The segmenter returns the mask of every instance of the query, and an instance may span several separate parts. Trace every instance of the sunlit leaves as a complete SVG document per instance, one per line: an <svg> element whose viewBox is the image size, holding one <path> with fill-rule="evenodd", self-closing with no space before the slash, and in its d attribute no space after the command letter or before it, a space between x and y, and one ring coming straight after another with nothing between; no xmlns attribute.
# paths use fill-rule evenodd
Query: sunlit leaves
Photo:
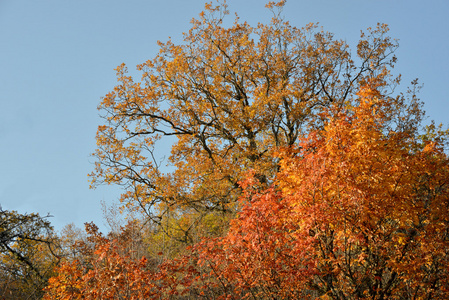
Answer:
<svg viewBox="0 0 449 300"><path fill-rule="evenodd" d="M98 227L87 223L86 228L89 235L89 244L79 244L78 246L83 253L83 262L77 259L61 263L56 269L57 275L49 280L44 299L149 299L155 292L153 282L155 278L151 269L153 264L144 257L136 258L136 250L133 246L135 242L132 235L132 224L125 228L119 237L105 237L98 232Z"/></svg>
<svg viewBox="0 0 449 300"><path fill-rule="evenodd" d="M63 264L48 290L49 295L98 297L159 298L180 297L224 299L303 299L320 297L324 299L445 299L448 295L448 163L444 148L447 142L447 132L432 125L422 132L423 106L416 96L419 85L414 81L408 93L394 95L394 89L400 82L400 76L394 79L389 73L395 62L396 41L387 36L388 27L383 23L362 33L354 56L345 42L311 24L299 29L284 21L280 13L285 1L267 3L274 16L270 23L252 26L237 19L226 28L227 5L208 5L184 36L184 43L159 42L160 54L137 67L143 74L140 83L129 77L125 65L117 67L118 84L99 104L106 123L98 127L95 171L91 175L93 187L101 183L122 185L125 189L120 199L128 209L140 211L155 225L145 238L151 245L147 260L127 254L121 235L106 238L91 230L92 242L86 265L76 261ZM159 153L160 145L171 145L171 151ZM149 267L150 258L157 260L157 265Z"/></svg>
<svg viewBox="0 0 449 300"><path fill-rule="evenodd" d="M227 284L220 292L224 299L226 295L240 295L250 299L279 298L292 299L323 296L333 299L351 298L396 299L444 299L448 297L449 229L449 203L448 184L449 166L447 156L441 150L441 135L431 141L418 139L418 131L391 131L390 99L380 98L375 86L362 87L356 106L344 108L332 107L325 113L329 119L323 129L312 133L294 148L286 149L280 153L282 170L277 176L275 187L262 192L253 191L254 178L242 184L248 192L241 200L244 204L238 218L231 223L230 232L223 238L195 246L203 265L211 269L210 280Z"/></svg>
<svg viewBox="0 0 449 300"><path fill-rule="evenodd" d="M184 43L177 45L171 41L159 42L160 50L157 56L138 66L143 73L141 82L133 81L123 64L117 68L118 85L104 97L99 107L105 119L105 125L100 125L97 134L96 169L91 175L93 187L102 183L123 185L127 191L120 198L128 208L140 210L159 225L175 223L162 221L174 212L192 216L188 232L180 230L179 234L194 235L195 225L211 212L217 212L231 216L238 210L237 200L241 193L238 183L249 170L254 170L261 185L267 187L279 169L278 160L273 155L278 148L294 145L300 138L314 129L321 128L326 120L321 113L330 105L343 106L353 104L358 87L374 78L386 89L398 83L389 74L396 43L386 36L388 28L382 24L362 35L358 48L358 58L351 57L349 46L344 41L335 39L332 34L319 29L313 23L299 29L284 21L280 13L285 1L267 4L274 16L270 23L253 26L236 18L231 26L225 27L223 20L229 13L225 4L217 5L207 4L205 10L184 35ZM159 147L172 144L170 153L159 153Z"/></svg>

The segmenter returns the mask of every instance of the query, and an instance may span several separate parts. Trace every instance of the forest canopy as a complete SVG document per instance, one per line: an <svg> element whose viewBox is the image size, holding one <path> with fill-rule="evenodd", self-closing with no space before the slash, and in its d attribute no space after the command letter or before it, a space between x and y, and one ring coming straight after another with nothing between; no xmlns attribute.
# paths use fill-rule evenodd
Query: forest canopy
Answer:
<svg viewBox="0 0 449 300"><path fill-rule="evenodd" d="M272 17L268 23L248 24L236 15L232 22L226 2L208 3L178 44L173 41L159 42L159 53L136 67L142 74L140 81L130 76L124 63L116 68L118 84L102 98L98 108L103 118L96 135L95 167L90 177L92 187L104 184L122 186L121 211L128 216L128 223L120 224L114 210L104 211L112 230L104 235L94 223L87 223L86 234L70 225L57 237L44 217L1 211L2 278L11 279L8 287L35 298L56 299L449 299L449 164L447 152L448 131L432 123L424 125L425 115L418 94L420 85L417 79L404 89L400 76L393 76L398 42L389 36L387 24L378 24L361 32L357 45L351 45L312 23L298 29L283 18L286 1L270 2L265 6ZM160 153L167 145L171 145L170 153Z"/></svg>

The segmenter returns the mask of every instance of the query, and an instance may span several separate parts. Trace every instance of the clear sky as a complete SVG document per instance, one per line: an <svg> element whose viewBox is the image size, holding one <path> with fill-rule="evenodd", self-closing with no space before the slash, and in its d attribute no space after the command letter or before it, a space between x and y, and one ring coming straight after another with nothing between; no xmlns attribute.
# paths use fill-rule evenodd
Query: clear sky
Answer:
<svg viewBox="0 0 449 300"><path fill-rule="evenodd" d="M190 28L190 20L201 12L204 6L203 0L27 0L0 0L0 203L4 209L53 215L51 222L58 229L71 222L81 228L84 222L93 221L102 227L103 223L100 201L115 202L121 191L112 185L89 190L87 175L93 168L93 159L89 156L95 149L96 127L102 123L96 108L101 98L115 86L115 67L124 61L135 76L135 65L154 57L158 49L157 40L166 41L170 35L177 42L181 42L181 34ZM429 118L448 125L449 101L446 90L449 85L449 0L288 0L284 12L286 19L299 28L310 22L319 22L322 27L354 46L362 29L375 26L379 22L390 24L391 36L399 39L400 47L397 52L398 62L395 71L403 75L404 87L417 76L424 85L421 95ZM267 21L272 15L264 8L265 0L227 0L231 11L237 11L242 19L254 25L259 21Z"/></svg>

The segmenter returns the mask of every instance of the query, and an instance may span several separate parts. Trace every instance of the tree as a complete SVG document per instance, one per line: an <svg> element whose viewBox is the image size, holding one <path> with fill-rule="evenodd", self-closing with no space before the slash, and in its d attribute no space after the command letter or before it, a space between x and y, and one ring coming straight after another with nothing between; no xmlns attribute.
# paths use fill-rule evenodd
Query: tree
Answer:
<svg viewBox="0 0 449 300"><path fill-rule="evenodd" d="M87 241L76 244L78 251L82 253L81 259L64 260L56 269L57 275L49 280L44 299L149 299L156 294L157 290L154 285L155 277L151 263L142 254L142 244L135 229L135 224L129 223L119 234L113 233L106 237L101 234L96 226L90 223L85 225L88 234Z"/></svg>
<svg viewBox="0 0 449 300"><path fill-rule="evenodd" d="M280 17L285 1L266 5L275 14L270 24L253 27L237 18L230 28L223 27L223 18L228 12L225 4L214 7L209 3L185 36L185 44L160 43L160 54L138 67L143 73L142 82L134 82L122 64L117 70L119 84L100 103L106 122L97 132L96 170L91 174L93 186L104 183L123 185L126 190L121 199L126 208L139 211L156 224L146 236L131 237L129 229L104 237L90 224L83 260L64 261L47 289L46 298L74 299L89 298L161 299L192 298L218 299L447 299L449 282L449 161L444 149L447 144L449 132L430 124L423 132L421 102L416 96L418 85L416 80L407 94L395 94L394 89L400 80L390 75L397 43L386 35L389 28L382 24L362 35L357 47L357 58L352 58L348 45L313 25L298 30ZM174 142L168 162L172 171L163 172L156 146L168 141ZM145 239L153 244L148 252L142 251ZM137 245L136 252L128 253L129 245Z"/></svg>
<svg viewBox="0 0 449 300"><path fill-rule="evenodd" d="M262 190L256 171L252 171L241 184L243 195L239 198L241 210L231 223L228 233L222 237L205 239L177 257L155 265L128 255L119 239L104 239L93 231L96 247L90 265L71 264L60 268L58 277L52 279L48 291L51 298L71 299L98 298L100 291L104 297L163 299L385 299L447 299L449 294L449 159L444 150L449 137L449 130L443 131L431 125L424 134L420 133L422 113L419 100L413 96L399 105L379 92L384 83L374 79L361 88L353 105L343 107L332 104L322 115L325 120L323 128L312 131L295 145L280 149L277 154L281 168L269 188ZM409 112L407 121L398 111ZM125 281L114 283L117 277Z"/></svg>
<svg viewBox="0 0 449 300"><path fill-rule="evenodd" d="M248 170L254 170L261 187L269 187L279 169L279 160L273 154L281 147L294 146L306 133L323 126L325 120L321 114L329 105L346 106L354 103L356 92L372 77L384 82L382 93L385 97L400 80L389 75L396 59L393 54L398 44L386 35L388 28L382 24L362 35L357 47L357 58L352 57L349 47L344 41L335 39L332 34L318 29L316 25L310 24L303 28L295 28L281 18L280 12L285 1L266 5L273 13L272 23L253 26L236 18L234 24L226 29L222 20L228 13L225 3L215 7L208 3L198 19L192 21L192 28L184 36L184 44L177 45L170 41L160 44L160 52L156 57L138 66L143 73L142 82L136 82L128 75L125 65L117 67L118 85L104 97L99 107L104 116L105 124L98 127L95 171L91 175L93 187L99 184L118 184L126 188L120 199L128 209L144 212L150 220L160 225L160 230L182 242L193 243L203 236L220 236L225 230L229 221L240 208L237 200L242 192L238 182L243 179ZM165 173L156 148L162 143L173 143L167 163L172 167Z"/></svg>
<svg viewBox="0 0 449 300"><path fill-rule="evenodd" d="M243 184L245 194L241 199L243 207L225 237L202 242L194 247L189 259L196 262L202 274L186 284L182 282L173 285L172 289L205 295L212 299L397 299L447 299L449 294L449 159L444 151L449 135L449 130L441 131L430 125L426 134L420 135L418 126L402 126L395 107L377 91L379 82L374 81L361 89L355 106L340 107L332 106L324 114L328 120L322 130L312 132L293 147L285 148L279 153L281 169L272 187L264 191L257 190L257 180L250 176ZM422 113L417 106L417 99L412 98L410 105L418 122ZM174 263L185 267L181 259Z"/></svg>
<svg viewBox="0 0 449 300"><path fill-rule="evenodd" d="M53 275L53 269L59 260L56 249L57 245L53 230L48 220L48 216L42 217L37 214L20 214L14 211L0 210L0 297L3 299L40 299L43 294L42 290L47 284L48 279Z"/></svg>

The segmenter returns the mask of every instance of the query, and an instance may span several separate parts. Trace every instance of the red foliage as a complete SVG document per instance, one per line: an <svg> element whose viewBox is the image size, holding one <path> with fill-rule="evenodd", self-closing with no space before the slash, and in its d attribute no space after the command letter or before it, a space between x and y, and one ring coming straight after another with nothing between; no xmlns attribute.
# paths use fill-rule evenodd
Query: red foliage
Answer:
<svg viewBox="0 0 449 300"><path fill-rule="evenodd" d="M336 299L449 299L449 160L442 147L443 134L429 134L420 137L413 126L392 127L398 111L391 99L382 98L373 84L361 90L357 105L343 109L337 106L322 115L329 120L323 129L312 133L296 146L280 153L281 169L272 187L264 191L258 191L256 181L250 177L241 184L245 192L240 200L241 210L237 218L233 220L226 236L201 242L190 249L188 254L161 264L156 268L150 268L146 259L137 260L122 251L124 239L106 239L91 229L91 235L96 247L84 265L77 261L63 264L58 270L59 275L51 280L46 299L100 299L104 298L143 299L177 298L181 296L214 299L301 299L318 297Z"/></svg>

